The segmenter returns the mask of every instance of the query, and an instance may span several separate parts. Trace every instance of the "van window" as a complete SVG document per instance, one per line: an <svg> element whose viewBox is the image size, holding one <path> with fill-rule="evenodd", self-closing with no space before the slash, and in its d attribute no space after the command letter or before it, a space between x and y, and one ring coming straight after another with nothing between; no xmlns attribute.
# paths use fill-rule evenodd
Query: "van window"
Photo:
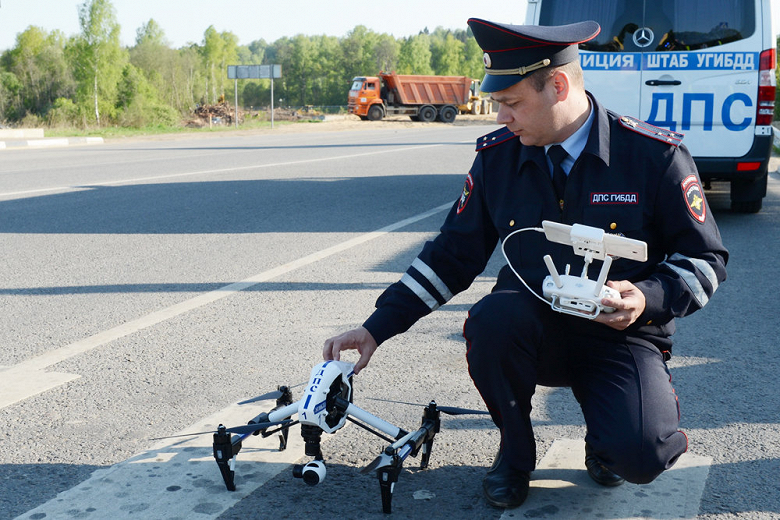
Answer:
<svg viewBox="0 0 780 520"><path fill-rule="evenodd" d="M582 50L617 52L684 51L708 48L748 38L755 33L755 0L659 0L605 0L593 1L571 0L545 0L542 4L539 25L560 25L591 19L601 23L602 30L597 38L579 46ZM650 29L649 33L638 30L643 28Z"/></svg>

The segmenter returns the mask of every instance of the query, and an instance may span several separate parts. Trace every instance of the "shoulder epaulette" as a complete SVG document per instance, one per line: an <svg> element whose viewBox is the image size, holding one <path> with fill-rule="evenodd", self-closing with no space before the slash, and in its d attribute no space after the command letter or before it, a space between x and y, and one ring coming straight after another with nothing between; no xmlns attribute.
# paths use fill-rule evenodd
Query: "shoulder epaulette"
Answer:
<svg viewBox="0 0 780 520"><path fill-rule="evenodd" d="M504 142L514 137L516 137L514 133L506 127L504 127L481 137L477 140L476 147L476 151L481 151Z"/></svg>
<svg viewBox="0 0 780 520"><path fill-rule="evenodd" d="M618 120L623 127L640 134L674 146L679 146L684 136L684 134L673 131L663 128L657 127L636 118L628 116L623 116Z"/></svg>

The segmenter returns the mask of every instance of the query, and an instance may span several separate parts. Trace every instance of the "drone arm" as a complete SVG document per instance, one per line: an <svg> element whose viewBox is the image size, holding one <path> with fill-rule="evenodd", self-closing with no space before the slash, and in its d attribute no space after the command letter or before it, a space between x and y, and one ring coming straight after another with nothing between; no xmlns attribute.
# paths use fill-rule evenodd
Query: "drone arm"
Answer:
<svg viewBox="0 0 780 520"><path fill-rule="evenodd" d="M290 417L298 412L299 406L300 401L299 401L272 411L268 413L268 421L273 422L280 421Z"/></svg>
<svg viewBox="0 0 780 520"><path fill-rule="evenodd" d="M352 403L349 403L346 409L346 413L363 422L381 431L394 438L397 438L403 434L403 430L373 415L357 406Z"/></svg>

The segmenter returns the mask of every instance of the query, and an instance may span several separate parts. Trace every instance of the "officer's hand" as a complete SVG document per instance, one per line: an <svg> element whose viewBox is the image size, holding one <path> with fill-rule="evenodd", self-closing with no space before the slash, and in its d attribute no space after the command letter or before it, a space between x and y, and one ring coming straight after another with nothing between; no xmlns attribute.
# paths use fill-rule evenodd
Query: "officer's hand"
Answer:
<svg viewBox="0 0 780 520"><path fill-rule="evenodd" d="M616 309L611 313L601 313L593 320L618 330L624 330L637 320L644 310L646 305L645 296L636 286L627 281L608 281L607 285L620 293L621 299L602 299L602 304Z"/></svg>
<svg viewBox="0 0 780 520"><path fill-rule="evenodd" d="M354 365L354 373L357 374L367 365L371 357L378 347L377 343L365 327L359 327L359 328L348 331L337 336L326 340L323 349L323 358L326 360L339 360L341 350L356 349L360 355L358 362Z"/></svg>

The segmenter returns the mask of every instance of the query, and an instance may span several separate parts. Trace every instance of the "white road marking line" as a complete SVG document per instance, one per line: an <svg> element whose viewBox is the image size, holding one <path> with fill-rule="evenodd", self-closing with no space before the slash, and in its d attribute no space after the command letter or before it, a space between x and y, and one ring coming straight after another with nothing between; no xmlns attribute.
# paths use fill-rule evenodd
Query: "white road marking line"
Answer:
<svg viewBox="0 0 780 520"><path fill-rule="evenodd" d="M18 516L17 520L79 518L83 515L92 518L109 518L113 520L147 518L216 518L304 455L304 448L299 426L290 427L287 450L278 451L279 441L278 434L264 439L259 436L251 436L244 440L242 448L236 457L235 474L236 491L231 492L226 489L212 451L212 436L208 434L189 438L166 439L158 442L150 449L105 469L96 470L90 478L30 511ZM220 423L232 426L243 424L249 419L272 408L276 403L265 401L242 406L233 405L187 428L183 433L215 430ZM301 481L290 485L307 486Z"/></svg>
<svg viewBox="0 0 780 520"><path fill-rule="evenodd" d="M559 439L554 441L537 468L532 474L528 499L520 508L506 511L501 518L535 517L547 520L567 520L573 518L608 518L616 520L634 518L679 518L692 519L697 517L712 458L687 453L682 455L673 467L659 476L654 482L644 485L626 483L613 489L598 485L588 477L584 464L584 440Z"/></svg>
<svg viewBox="0 0 780 520"><path fill-rule="evenodd" d="M413 150L419 150L427 148L445 146L441 144L432 144L376 151L332 157L273 163L236 167L196 171L120 180L94 182L76 186L64 186L0 193L0 198L42 193L57 192L79 191L98 186L109 186L139 183L199 175L220 174L247 170L315 163L319 163L327 161L350 159L360 157Z"/></svg>
<svg viewBox="0 0 780 520"><path fill-rule="evenodd" d="M263 272L246 279L197 296L104 331L84 339L39 355L7 368L1 372L0 387L0 409L80 377L79 375L43 372L46 368L141 330L217 301L259 284L342 252L434 215L450 208L453 204L447 203L427 211L335 245Z"/></svg>

